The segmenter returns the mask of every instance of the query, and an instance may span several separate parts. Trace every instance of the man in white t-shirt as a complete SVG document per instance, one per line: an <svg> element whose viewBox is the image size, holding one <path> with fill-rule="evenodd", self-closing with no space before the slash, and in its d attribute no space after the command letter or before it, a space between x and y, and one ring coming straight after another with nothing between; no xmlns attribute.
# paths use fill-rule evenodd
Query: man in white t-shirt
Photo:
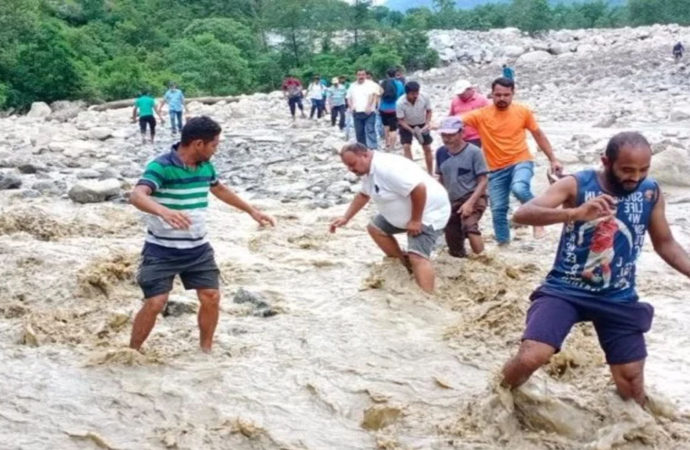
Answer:
<svg viewBox="0 0 690 450"><path fill-rule="evenodd" d="M353 200L344 216L334 220L329 227L333 234L337 228L345 226L372 198L379 211L378 215L372 219L367 229L372 238L387 256L398 258L413 274L418 285L426 292L432 292L434 288L434 270L430 260L430 256L450 217L450 204L447 193L443 186L413 161L398 155L371 151L361 144L355 143L344 146L340 153L343 162L349 170L362 178L362 188ZM394 235L406 232L408 236L408 252L402 251Z"/></svg>
<svg viewBox="0 0 690 450"><path fill-rule="evenodd" d="M357 142L370 148L375 148L377 144L377 140L375 126L376 121L375 108L378 99L379 89L378 84L366 78L366 71L361 69L357 71L357 80L350 85L347 94L347 99L348 107L352 113Z"/></svg>

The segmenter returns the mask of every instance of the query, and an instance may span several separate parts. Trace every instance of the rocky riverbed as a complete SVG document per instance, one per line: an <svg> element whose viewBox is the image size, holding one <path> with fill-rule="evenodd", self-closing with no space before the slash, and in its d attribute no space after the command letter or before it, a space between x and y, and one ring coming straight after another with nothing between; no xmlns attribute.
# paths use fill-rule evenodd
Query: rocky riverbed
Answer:
<svg viewBox="0 0 690 450"><path fill-rule="evenodd" d="M208 114L223 125L222 143L214 160L222 180L278 218L276 229L258 229L251 219L213 200L210 210L210 232L222 274L224 296L215 352L209 356L198 353L194 297L176 284L169 307L140 354L126 349L132 318L142 299L133 278L144 233L140 214L127 203L127 195L147 161L174 143L169 129L160 126L158 143L142 145L129 108L97 112L81 104L34 105L29 115L0 118L0 276L0 442L3 448L184 448L394 449L459 448L465 449L686 448L690 445L690 386L684 376L690 369L687 296L690 282L666 266L647 246L639 264L639 291L657 310L649 340L647 380L654 403L649 411L617 399L591 325L578 326L561 353L513 398L495 389L495 376L502 362L517 348L529 294L550 267L560 229L551 226L546 240L533 241L527 229L517 229L515 243L506 250L493 247L489 214L482 221L488 254L459 262L440 249L438 256L439 288L433 297L422 294L400 265L384 260L365 234L368 210L335 236L327 233L328 222L343 211L359 184L340 164L336 153L345 139L325 121L290 120L280 93L244 96L236 102L188 105L190 115ZM454 56L445 58L447 66L408 76L421 82L439 117L449 106L452 84L458 77L470 78L485 93L504 59L516 63L519 100L531 105L568 171L596 165L606 140L618 130L643 130L655 147L654 170L668 198L667 214L677 240L690 249L690 154L689 70L669 58L671 40L690 35L690 28L669 27L559 32L536 39L506 29L486 33L434 32ZM492 52L493 57L463 58L466 41ZM545 189L546 160L538 154L535 192Z"/></svg>

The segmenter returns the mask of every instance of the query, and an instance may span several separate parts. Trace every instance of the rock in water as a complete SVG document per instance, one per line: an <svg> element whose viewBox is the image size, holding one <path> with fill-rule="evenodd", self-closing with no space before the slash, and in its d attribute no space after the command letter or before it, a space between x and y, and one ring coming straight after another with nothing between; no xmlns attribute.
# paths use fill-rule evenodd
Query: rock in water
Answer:
<svg viewBox="0 0 690 450"><path fill-rule="evenodd" d="M250 303L253 307L253 315L260 317L270 317L276 315L277 311L270 306L260 295L246 290L244 288L240 288L236 293L233 299L233 303L241 304Z"/></svg>
<svg viewBox="0 0 690 450"><path fill-rule="evenodd" d="M13 174L9 173L0 173L0 190L13 189L17 189L21 187L22 183L21 178Z"/></svg>
<svg viewBox="0 0 690 450"><path fill-rule="evenodd" d="M666 184L674 186L681 186L686 187L690 186L690 177L687 176L690 171L690 152L681 148L669 148L654 156L652 166L652 176L662 184Z"/></svg>
<svg viewBox="0 0 690 450"><path fill-rule="evenodd" d="M176 299L170 298L167 303L162 313L163 317L171 316L175 317L179 317L186 314L196 314L197 312L198 306L196 302L193 302L182 299Z"/></svg>
<svg viewBox="0 0 690 450"><path fill-rule="evenodd" d="M46 103L42 102L35 102L31 104L31 108L26 117L33 118L45 118L49 116L52 112L50 107Z"/></svg>
<svg viewBox="0 0 690 450"><path fill-rule="evenodd" d="M86 181L75 184L70 190L68 194L70 199L77 203L94 203L106 201L119 195L121 191L121 187L120 182L116 179L107 179L109 180L97 181Z"/></svg>

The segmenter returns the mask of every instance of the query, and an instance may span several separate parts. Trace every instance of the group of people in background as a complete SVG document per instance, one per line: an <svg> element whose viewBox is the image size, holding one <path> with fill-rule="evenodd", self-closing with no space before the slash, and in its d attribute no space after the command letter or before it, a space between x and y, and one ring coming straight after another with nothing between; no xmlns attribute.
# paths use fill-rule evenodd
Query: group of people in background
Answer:
<svg viewBox="0 0 690 450"><path fill-rule="evenodd" d="M166 123L161 113L163 106L168 105L168 109L171 129L173 136L181 132L183 125L183 115L185 104L185 97L181 90L178 88L176 83L170 83L168 89L165 93L161 102L158 104L153 96L147 91L141 92L140 96L135 100L132 112L132 123L138 120L143 144L147 142L146 135L147 129L149 133L149 142L153 143L155 138L157 122L154 113L157 115L161 123Z"/></svg>

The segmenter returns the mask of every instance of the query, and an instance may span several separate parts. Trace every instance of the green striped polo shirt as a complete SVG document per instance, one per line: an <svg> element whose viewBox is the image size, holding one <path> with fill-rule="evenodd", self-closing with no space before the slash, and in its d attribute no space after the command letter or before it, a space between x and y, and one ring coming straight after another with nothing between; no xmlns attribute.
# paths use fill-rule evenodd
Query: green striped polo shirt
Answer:
<svg viewBox="0 0 690 450"><path fill-rule="evenodd" d="M155 250L172 249L171 253L180 254L179 250L192 249L208 244L205 220L208 203L208 194L211 187L219 183L214 166L209 162L202 162L194 168L188 167L180 160L177 150L179 144L175 144L168 153L162 154L149 163L137 184L149 186L152 190L151 199L170 209L183 211L190 217L192 224L187 230L176 230L161 218L151 214L146 214L147 235L145 243L164 248Z"/></svg>

